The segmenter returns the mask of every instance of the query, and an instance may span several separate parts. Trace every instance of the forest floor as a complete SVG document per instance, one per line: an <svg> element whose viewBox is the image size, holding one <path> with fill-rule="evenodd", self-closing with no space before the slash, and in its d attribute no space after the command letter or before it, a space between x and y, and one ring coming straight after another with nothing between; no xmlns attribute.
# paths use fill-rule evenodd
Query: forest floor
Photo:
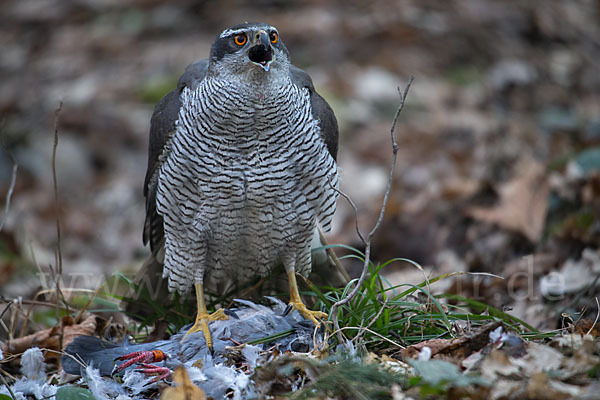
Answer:
<svg viewBox="0 0 600 400"><path fill-rule="evenodd" d="M149 252L140 241L145 212L142 188L150 117L156 101L176 84L178 77L189 62L205 57L217 32L245 20L261 20L277 26L295 64L311 73L317 89L333 107L340 125L341 188L358 207L358 224L365 234L377 220L393 154L388 131L402 91L412 74L415 78L395 131L400 151L384 220L372 241L373 273L357 298L367 299L344 308L339 322L364 329L362 334L345 332L359 352L362 371L373 372L358 378L378 382L370 396L349 384L358 373L350 360L317 361L303 366L294 360L297 375L309 389L295 392L300 398L596 398L600 365L597 322L600 276L600 9L593 1L494 1L383 0L365 3L339 1L299 2L262 1L251 4L181 0L164 4L156 0L96 1L6 0L0 8L0 340L4 359L0 357L1 394L21 376L20 355L35 342L39 347L56 351L80 334L138 335L137 326L121 311L90 313L98 304L86 304L98 287L132 277ZM364 245L356 234L354 210L340 198L329 242L364 251ZM362 268L361 254L339 246L335 250L353 278ZM304 288L319 298L317 305L328 311L343 291ZM53 351L46 351L48 382L60 371ZM58 270L57 249L60 248L63 296L57 298L53 278ZM56 123L59 138L54 169L51 161ZM10 342L28 337L20 351L8 351ZM57 313L56 302L68 303L70 312ZM57 341L61 323L71 332ZM364 331L370 320L373 324L369 329L389 340ZM334 377L332 387L318 376Z"/></svg>

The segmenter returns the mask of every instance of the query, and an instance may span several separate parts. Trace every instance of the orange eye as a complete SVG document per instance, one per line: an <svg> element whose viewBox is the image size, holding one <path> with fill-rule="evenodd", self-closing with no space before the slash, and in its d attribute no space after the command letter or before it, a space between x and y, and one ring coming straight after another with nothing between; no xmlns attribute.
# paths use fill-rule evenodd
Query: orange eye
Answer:
<svg viewBox="0 0 600 400"><path fill-rule="evenodd" d="M274 44L278 42L278 34L275 32L271 32L270 35L270 42Z"/></svg>
<svg viewBox="0 0 600 400"><path fill-rule="evenodd" d="M247 39L245 35L236 35L234 38L234 40L235 44L239 46L243 46L247 41Z"/></svg>

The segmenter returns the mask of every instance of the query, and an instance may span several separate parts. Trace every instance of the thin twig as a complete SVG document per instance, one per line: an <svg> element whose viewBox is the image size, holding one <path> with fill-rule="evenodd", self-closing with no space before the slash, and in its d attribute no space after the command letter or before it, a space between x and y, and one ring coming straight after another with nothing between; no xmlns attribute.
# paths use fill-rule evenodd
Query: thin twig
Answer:
<svg viewBox="0 0 600 400"><path fill-rule="evenodd" d="M9 322L9 340L12 340L16 331L17 315L17 313L23 314L23 312L21 308L22 303L22 299L23 298L19 297L13 300L13 304L16 304L16 306L11 308L11 312Z"/></svg>
<svg viewBox="0 0 600 400"><path fill-rule="evenodd" d="M31 300L21 300L22 303L30 305L24 320L19 337L23 336L26 330L28 321L30 320L34 321L30 318L30 314L35 305L53 307L55 308L58 307L58 300L56 303L52 303L40 301L37 301L37 298L48 293L52 293L57 289L49 289L45 290L39 290ZM87 289L78 289L74 288L67 291L72 292L95 293L91 290ZM69 308L63 308L64 310L69 311ZM76 320L75 323L79 323L79 320ZM65 306L68 306L65 301L64 300ZM1 295L0 300L4 299ZM87 304L84 308L84 311L87 307Z"/></svg>
<svg viewBox="0 0 600 400"><path fill-rule="evenodd" d="M6 195L3 215L0 218L0 232L2 231L3 227L8 215L10 204L11 199L15 185L17 176L18 165L16 161L11 153L5 150L9 156L13 165L11 179L8 191Z"/></svg>
<svg viewBox="0 0 600 400"><path fill-rule="evenodd" d="M62 276L62 259L61 238L60 217L59 208L58 189L56 169L56 155L59 135L58 134L58 125L59 117L63 103L61 99L55 112L54 129L54 138L52 158L52 164L53 184L55 205L57 240L57 260L58 274ZM57 281L57 287L59 285Z"/></svg>
<svg viewBox="0 0 600 400"><path fill-rule="evenodd" d="M386 298L385 301L374 317L372 318L364 329L360 330L353 340L356 344L358 341L366 331L370 329L373 324L377 321L385 309L387 308L388 298Z"/></svg>
<svg viewBox="0 0 600 400"><path fill-rule="evenodd" d="M99 286L93 294L88 300L84 306L79 312L77 316L74 320L75 324L79 323L82 317L84 312L88 309L93 300L97 297L103 286L99 284Z"/></svg>
<svg viewBox="0 0 600 400"><path fill-rule="evenodd" d="M391 189L399 147L395 139L395 128L400 114L404 107L407 94L415 77L411 75L403 92L399 89L400 98L400 102L393 119L390 134L392 144L393 156L386 188L379 215L376 223L367 236L363 268L361 274L352 291L347 294L345 298L341 299L332 306L331 311L333 324L338 337L339 343L343 342L343 336L339 324L337 312L339 307L344 305L351 301L356 295L360 289L366 277L370 261L371 245L371 241L374 235L381 225L387 206Z"/></svg>
<svg viewBox="0 0 600 400"><path fill-rule="evenodd" d="M64 351L58 351L53 349L45 348L41 348L40 350L60 355L61 356L66 356L72 359L76 362L82 367L85 368L88 366L83 359L82 360L78 353L77 357L71 354Z"/></svg>
<svg viewBox="0 0 600 400"><path fill-rule="evenodd" d="M0 315L0 327L1 327L5 330L8 335L10 335L10 331L6 325L3 320L3 318L5 314L13 304L12 301L9 301Z"/></svg>
<svg viewBox="0 0 600 400"><path fill-rule="evenodd" d="M5 307L1 313L0 314L0 319L1 321L4 316L4 315L8 310L11 306L13 304L12 301L8 301Z"/></svg>
<svg viewBox="0 0 600 400"><path fill-rule="evenodd" d="M374 227L369 233L367 239L369 243L377 230L378 230L383 220L391 189L399 147L395 139L395 128L400 114L404 106L407 95L414 78L411 74L403 93L401 93L399 87L398 90L401 98L400 100L400 104L393 118L390 134L392 144L393 156L388 179L384 196L378 219Z"/></svg>
<svg viewBox="0 0 600 400"><path fill-rule="evenodd" d="M55 281L57 295L56 314L57 322L60 326L58 338L59 349L62 349L63 343L64 328L60 314L59 300L61 300L67 310L67 313L70 313L69 308L60 287L60 282L63 270L61 230L60 225L60 216L57 179L56 166L56 155L58 144L59 135L58 132L58 126L59 118L63 103L61 99L55 112L54 129L54 138L52 158L53 187L54 191L56 219L57 241L57 270L55 275L56 283Z"/></svg>
<svg viewBox="0 0 600 400"><path fill-rule="evenodd" d="M2 382L2 383L7 389L10 395L13 400L17 400L16 399L15 395L10 386L9 386L7 382L1 374L0 375L0 379Z"/></svg>
<svg viewBox="0 0 600 400"><path fill-rule="evenodd" d="M595 320L593 324L590 328L586 334L587 335L589 335L592 331L598 322L600 315L600 305L598 299L598 297L595 298L595 299L597 306L597 314Z"/></svg>
<svg viewBox="0 0 600 400"><path fill-rule="evenodd" d="M355 224L355 228L356 232L362 243L366 247L367 243L362 234L359 227L358 216L358 211L357 207L350 197L345 193L339 189L335 187L330 182L330 188L332 189L345 199L349 204L353 210L354 214Z"/></svg>
<svg viewBox="0 0 600 400"><path fill-rule="evenodd" d="M406 347L398 343L391 340L383 335L380 334L375 331L371 330L367 328L351 327L343 327L338 330L337 330L332 334L337 334L337 335L341 334L342 331L347 330L357 330L361 329L366 331L378 337L383 340L396 346L402 349L405 349Z"/></svg>
<svg viewBox="0 0 600 400"><path fill-rule="evenodd" d="M28 322L31 318L31 314L33 310L34 306L33 304L30 304L24 317L20 332L18 336L20 338L24 336L27 328Z"/></svg>
<svg viewBox="0 0 600 400"><path fill-rule="evenodd" d="M8 372L4 369L0 367L0 373L5 377L15 382L17 381L17 378L13 375ZM1 363L11 362L19 357L12 354L5 354L5 358L3 359Z"/></svg>
<svg viewBox="0 0 600 400"><path fill-rule="evenodd" d="M23 333L28 321L31 320L37 327L37 323L34 322L30 315L31 308L34 305L31 305L30 309L26 312L20 307L14 307L11 316L11 325L13 320L13 314L19 313L23 318L23 323L20 334L15 337L22 337ZM0 320L0 326L5 329L11 338L15 338L14 332L16 332L16 327L13 332L12 325L10 330L1 319ZM31 302L20 298L18 302L20 305L31 304ZM11 305L16 304L16 299L14 300L8 301L5 310L7 310ZM54 304L50 304L51 308L55 306ZM5 314L2 314L1 318ZM0 300L5 301L1 299Z"/></svg>

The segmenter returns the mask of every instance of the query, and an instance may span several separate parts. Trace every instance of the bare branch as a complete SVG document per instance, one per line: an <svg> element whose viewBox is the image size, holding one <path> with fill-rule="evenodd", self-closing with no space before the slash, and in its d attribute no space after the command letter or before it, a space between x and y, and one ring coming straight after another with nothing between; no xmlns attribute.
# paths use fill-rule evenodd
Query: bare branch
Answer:
<svg viewBox="0 0 600 400"><path fill-rule="evenodd" d="M357 208L355 204L352 200L347 194L335 187L330 183L330 188L334 190L335 191L347 201L352 208L354 213L355 221L355 226L356 232L358 236L365 247L367 243L365 239L360 230L358 220L358 212Z"/></svg>
<svg viewBox="0 0 600 400"><path fill-rule="evenodd" d="M594 322L587 332L586 335L589 335L597 324L600 317L600 304L598 300L598 297L595 297L595 299L597 306L597 315Z"/></svg>
<svg viewBox="0 0 600 400"><path fill-rule="evenodd" d="M15 185L17 176L18 165L16 161L11 153L7 151L13 165L11 179L8 191L6 195L3 215L0 219L0 232L2 231L3 227L8 215L10 204L11 199Z"/></svg>
<svg viewBox="0 0 600 400"><path fill-rule="evenodd" d="M370 261L371 245L371 241L374 235L381 225L387 206L391 189L399 147L398 146L395 139L395 128L400 114L404 107L406 98L413 81L414 77L411 75L403 92L399 89L400 98L400 102L393 119L390 134L392 144L393 156L389 175L383 200L378 219L374 226L369 233L367 237L363 267L361 274L353 289L345 297L334 304L331 309L332 319L339 342L343 342L342 328L340 329L337 312L339 307L344 305L351 301L356 295L360 289L366 277ZM357 232L358 230L358 221L357 223Z"/></svg>
<svg viewBox="0 0 600 400"><path fill-rule="evenodd" d="M59 303L62 302L67 310L67 313L70 313L69 307L66 301L63 293L60 287L60 282L62 275L63 268L62 251L62 243L60 223L60 215L58 193L58 189L56 169L56 155L58 144L59 135L58 132L58 126L59 118L63 103L61 99L57 108L55 111L54 130L54 138L52 158L53 187L54 191L56 219L57 241L57 254L56 252L57 269L55 278L57 295L56 310L56 318L60 328L58 335L59 349L62 349L63 345L64 331L64 325L61 321Z"/></svg>
<svg viewBox="0 0 600 400"><path fill-rule="evenodd" d="M360 330L358 334L354 337L352 341L355 343L358 343L358 341L367 330L369 330L373 324L377 321L385 309L387 308L388 298L386 298L386 299L377 313L369 322L365 328Z"/></svg>
<svg viewBox="0 0 600 400"><path fill-rule="evenodd" d="M61 112L63 103L61 99L57 108L55 111L54 130L54 138L52 158L53 187L54 191L55 203L56 220L57 240L57 260L58 274L61 275L62 273L62 261L61 238L61 233L59 211L59 207L58 190L56 168L56 155L58 144L58 124L60 112Z"/></svg>
<svg viewBox="0 0 600 400"><path fill-rule="evenodd" d="M386 210L394 174L399 147L395 139L395 128L400 114L404 107L406 97L414 79L415 78L411 75L405 88L403 93L401 93L399 87L398 89L400 96L400 102L393 119L390 133L392 145L393 155L392 161L383 201L378 220L373 228L369 233L367 240L369 243L375 233L379 228L381 224Z"/></svg>
<svg viewBox="0 0 600 400"><path fill-rule="evenodd" d="M342 331L347 330L363 330L373 335L378 337L383 340L401 349L405 349L406 347L398 343L393 341L386 337L378 333L377 332L367 328L351 327L344 327L337 330L333 333L339 335L340 335Z"/></svg>

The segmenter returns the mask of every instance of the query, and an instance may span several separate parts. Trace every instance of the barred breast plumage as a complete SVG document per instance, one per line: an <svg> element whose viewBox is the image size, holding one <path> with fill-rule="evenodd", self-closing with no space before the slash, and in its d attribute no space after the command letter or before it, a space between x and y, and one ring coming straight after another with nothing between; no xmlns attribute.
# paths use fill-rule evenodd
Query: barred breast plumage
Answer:
<svg viewBox="0 0 600 400"><path fill-rule="evenodd" d="M202 331L210 348L211 342L208 322L227 317L220 309L209 315L204 300L204 283L209 280L211 289L226 280L241 284L269 273L279 262L285 267L290 287L290 305L316 324L327 315L322 312L308 310L301 300L296 281L296 271L305 275L311 270L310 243L317 224L328 231L335 208L338 179L336 161L338 131L336 119L330 107L316 91L308 74L292 65L286 48L274 26L258 23L246 23L224 30L212 45L209 59L190 64L181 78L176 89L165 96L155 109L151 123L148 168L145 181L146 213L144 240L152 247L152 258L147 270L162 268L170 291L188 292L191 286L195 286L198 309L195 323L187 334Z"/></svg>
<svg viewBox="0 0 600 400"><path fill-rule="evenodd" d="M169 289L187 292L193 283L207 279L219 280L226 277L241 283L266 274L286 257L296 257L296 271L306 275L310 270L310 242L317 219L325 231L329 228L335 208L337 181L336 165L319 133L319 122L312 117L309 90L294 85L290 79L259 92L255 86L226 79L208 78L194 89L184 88L181 98L182 104L174 135L169 144L161 165L158 183L157 209L164 219L165 239L165 276L169 277Z"/></svg>

